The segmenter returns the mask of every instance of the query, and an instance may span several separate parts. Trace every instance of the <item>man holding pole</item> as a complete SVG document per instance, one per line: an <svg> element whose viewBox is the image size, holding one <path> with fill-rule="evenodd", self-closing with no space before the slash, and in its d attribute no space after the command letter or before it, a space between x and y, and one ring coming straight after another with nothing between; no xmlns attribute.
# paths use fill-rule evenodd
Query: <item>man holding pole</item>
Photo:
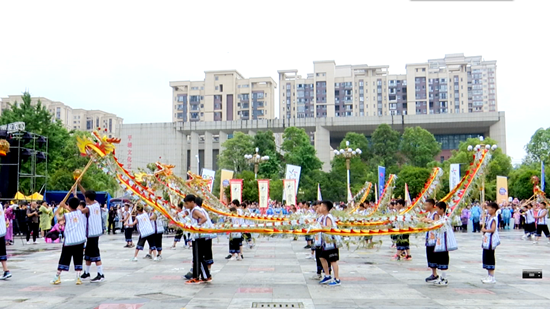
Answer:
<svg viewBox="0 0 550 309"><path fill-rule="evenodd" d="M97 283L105 280L102 268L99 246L99 237L103 232L101 213L101 209L99 204L96 200L96 192L90 190L86 191L82 186L79 180L77 182L80 189L85 197L86 207L89 211L87 215L87 239L84 257L86 264L84 271L81 277L82 281L90 278L90 269L92 262L95 262L98 273L96 277L90 281L93 283Z"/></svg>

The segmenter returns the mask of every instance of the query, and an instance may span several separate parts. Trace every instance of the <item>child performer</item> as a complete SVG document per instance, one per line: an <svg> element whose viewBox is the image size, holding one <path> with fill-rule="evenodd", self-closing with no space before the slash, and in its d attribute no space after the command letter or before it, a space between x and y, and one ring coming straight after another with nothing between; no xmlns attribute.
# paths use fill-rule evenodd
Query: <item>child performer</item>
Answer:
<svg viewBox="0 0 550 309"><path fill-rule="evenodd" d="M209 267L207 260L209 258L207 250L209 250L207 241L209 238L204 234L196 234L192 245L193 251L193 270L192 279L186 281L186 284L199 284L203 282L211 282L212 278L210 274ZM193 195L187 195L184 200L185 206L190 212L193 223L195 223L200 227L208 228L212 225L205 211L196 204L197 198ZM199 280L201 276L203 280ZM198 201L202 203L202 200Z"/></svg>
<svg viewBox="0 0 550 309"><path fill-rule="evenodd" d="M241 261L242 259L240 255L241 255L242 243L242 233L238 233L234 232L230 233L229 252L229 258L230 260L234 260ZM237 214L237 207L236 209L233 205L236 200L232 202L232 206L229 209L231 213ZM233 224L240 224L241 219L237 218L231 218Z"/></svg>
<svg viewBox="0 0 550 309"><path fill-rule="evenodd" d="M185 223L186 212L183 209L183 203L179 203L176 210L178 222ZM182 236L184 236L184 230L178 227L176 229L176 234L174 238L173 244L171 248L172 250L176 250L176 247L177 243L181 241ZM185 237L185 246L187 246L187 241Z"/></svg>
<svg viewBox="0 0 550 309"><path fill-rule="evenodd" d="M2 265L4 273L3 274L0 278L0 280L5 280L12 277L11 273L10 272L7 267L7 261L6 242L5 237L7 233L6 219L3 207L0 202L0 262Z"/></svg>
<svg viewBox="0 0 550 309"><path fill-rule="evenodd" d="M161 254L162 252L162 239L164 231L164 222L162 214L152 211L151 214L151 219L155 232L155 234L153 234L155 246L157 253L157 260L161 260L162 258ZM150 255L152 252L151 247L150 249Z"/></svg>
<svg viewBox="0 0 550 309"><path fill-rule="evenodd" d="M143 205L136 205L137 215L133 223L128 225L132 227L137 225L140 236L136 248L134 257L132 260L133 262L137 262L137 256L139 251L144 249L145 242L147 241L150 249L152 249L152 253L154 257L154 260L157 260L156 254L156 250L154 240L154 230L152 225L148 214L144 210Z"/></svg>
<svg viewBox="0 0 550 309"><path fill-rule="evenodd" d="M548 243L550 244L550 235L547 223L547 214L548 214L546 202L542 201L540 204L540 209L536 216L535 215L535 219L537 219L537 228L536 239L534 243L534 244L538 244L538 242L543 232L548 239L549 239Z"/></svg>
<svg viewBox="0 0 550 309"><path fill-rule="evenodd" d="M91 280L92 283L96 283L104 281L105 279L103 272L99 246L99 236L103 234L103 227L101 213L101 208L99 204L96 200L96 192L90 190L86 191L79 182L77 183L85 197L86 207L89 211L87 213L87 239L85 249L84 257L86 264L84 272L81 277L82 281L90 278L90 269L92 262L95 262L98 273L96 277Z"/></svg>
<svg viewBox="0 0 550 309"><path fill-rule="evenodd" d="M441 274L439 280L433 282L435 285L444 286L448 285L447 272L449 265L449 251L444 251L434 252L434 257L437 265L437 269L441 270ZM437 216L442 219L445 216L447 205L445 202L438 202L435 204ZM451 227L451 222L448 222L450 228L447 229L446 233L453 233L453 229ZM437 237L446 237L445 233L439 233ZM446 242L446 239L439 239L438 241ZM454 234L450 236L454 238ZM445 250L448 247L445 245Z"/></svg>
<svg viewBox="0 0 550 309"><path fill-rule="evenodd" d="M133 231L134 229L132 225L128 225L128 224L132 224L133 222L132 214L130 210L130 206L126 203L124 206L124 211L122 215L123 217L123 222L125 230L124 229L126 243L128 243L123 247L126 248L130 248L134 247L133 241L132 238Z"/></svg>
<svg viewBox="0 0 550 309"><path fill-rule="evenodd" d="M483 284L495 284L496 280L494 274L496 261L495 260L495 249L500 243L498 232L498 226L496 217L496 213L499 207L496 203L493 202L488 204L488 215L486 218L485 223L481 231L483 234L483 240L482 244L483 252L482 258L483 264L483 268L487 269L488 273L487 277L481 280Z"/></svg>
<svg viewBox="0 0 550 309"><path fill-rule="evenodd" d="M409 234L403 234L399 235L395 235L398 236L395 238L396 244L397 253L394 257L395 260L399 260L401 259L408 260L412 260L412 256L410 254L410 245ZM395 209L397 216L401 210L405 208L405 201L402 199L400 199L395 202Z"/></svg>
<svg viewBox="0 0 550 309"><path fill-rule="evenodd" d="M89 208L79 208L80 201L74 197L69 200L69 212L64 214L63 217L58 217L58 220L65 220L64 241L56 275L51 282L52 284L57 285L61 283L60 277L61 271L68 271L70 266L71 258L73 259L74 268L76 272L76 285L81 285L82 281L79 273L82 271L83 255L83 248L86 241L86 231L87 219L85 214L89 212ZM61 202L54 216L58 216L61 210L68 206L63 202Z"/></svg>
<svg viewBox="0 0 550 309"><path fill-rule="evenodd" d="M338 264L339 256L339 251L335 243L327 243L323 240L323 247L320 259L325 273L325 277L318 283L323 284L328 284L331 286L336 286L341 284L339 277L339 268ZM325 228L332 228L336 223L332 215L329 213L333 206L332 202L328 201L322 201L319 207L320 214L324 216L321 225ZM334 278L333 280L329 274L329 262L334 272Z"/></svg>
<svg viewBox="0 0 550 309"><path fill-rule="evenodd" d="M428 231L426 234L426 243L425 241L426 249L426 254L428 267L432 269L432 274L424 280L428 283L432 283L440 280L437 271L437 266L438 266L436 258L434 251L436 243L436 237L434 231ZM435 199L427 199L424 205L424 209L427 213L427 216L420 221L430 223L440 220L438 219L440 218L435 209Z"/></svg>

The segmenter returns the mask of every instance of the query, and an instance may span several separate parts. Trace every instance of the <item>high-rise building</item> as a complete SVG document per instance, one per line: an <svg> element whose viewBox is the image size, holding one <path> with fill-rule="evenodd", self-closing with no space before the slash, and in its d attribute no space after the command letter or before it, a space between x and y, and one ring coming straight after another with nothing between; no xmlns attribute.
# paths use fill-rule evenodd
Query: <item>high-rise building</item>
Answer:
<svg viewBox="0 0 550 309"><path fill-rule="evenodd" d="M52 100L42 97L31 97L31 104L37 104L39 100L43 106L51 113L54 119L60 120L63 125L69 130L92 131L100 127L103 129L107 129L108 134L113 136L117 135L116 129L122 124L123 119L113 114L99 110L94 110L74 109L67 105L61 102ZM2 110L6 109L17 102L19 104L23 102L21 95L10 95L6 98L0 98L0 115Z"/></svg>
<svg viewBox="0 0 550 309"><path fill-rule="evenodd" d="M275 94L276 82L270 77L245 78L235 70L225 71L206 71L204 81L175 81L169 83L173 90L172 117L172 122L226 121L243 120L271 119L275 117Z"/></svg>
<svg viewBox="0 0 550 309"><path fill-rule="evenodd" d="M297 70L278 70L280 87L279 94L279 114L281 118L308 118L403 115L491 112L498 111L496 92L496 61L484 61L481 56L466 57L462 54L450 54L441 59L429 60L425 63L406 65L406 74L393 75L388 72L389 66L347 65L338 65L333 61L314 61L314 72L309 74L305 78L299 75Z"/></svg>

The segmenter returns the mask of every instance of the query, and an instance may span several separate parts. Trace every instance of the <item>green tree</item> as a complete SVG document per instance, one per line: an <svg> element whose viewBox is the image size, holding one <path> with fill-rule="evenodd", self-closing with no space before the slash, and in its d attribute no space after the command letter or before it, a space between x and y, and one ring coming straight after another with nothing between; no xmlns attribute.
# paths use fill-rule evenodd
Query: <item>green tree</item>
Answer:
<svg viewBox="0 0 550 309"><path fill-rule="evenodd" d="M26 131L48 138L48 162L47 171L50 176L54 175L58 168L63 166L65 159L62 152L69 138L69 133L58 119L54 119L52 114L39 101L34 105L31 104L31 94L25 91L22 96L22 102L17 102L9 108L2 111L0 118L0 125L16 122L24 122L26 126ZM20 190L27 194L31 194L30 178L20 178ZM46 174L46 165L44 161L36 164L37 174ZM29 174L31 167L30 160L22 164L21 171ZM32 141L22 146L23 147L32 148ZM39 190L41 185L40 181L37 181L37 186L34 190ZM41 150L45 151L45 147Z"/></svg>
<svg viewBox="0 0 550 309"><path fill-rule="evenodd" d="M441 151L441 145L436 140L433 134L426 130L420 127L416 127L412 128L406 128L402 136L401 143L401 152L404 156L409 164L418 167L426 167L429 162L433 161L435 156Z"/></svg>
<svg viewBox="0 0 550 309"><path fill-rule="evenodd" d="M431 173L431 170L427 168L405 165L401 169L397 176L396 185L394 192L395 197L405 198L404 188L406 183L408 187L411 199L412 200L416 198L423 188Z"/></svg>
<svg viewBox="0 0 550 309"><path fill-rule="evenodd" d="M398 131L394 130L387 124L382 124L377 127L377 129L373 132L371 140L372 144L373 154L376 158L376 160L379 165L386 166L386 168L393 166L397 164L399 160L399 154L398 154L400 143L400 134Z"/></svg>
<svg viewBox="0 0 550 309"><path fill-rule="evenodd" d="M259 174L263 178L274 178L281 177L282 171L282 155L278 153L275 141L275 138L272 131L268 130L269 131L262 131L258 132L254 137L254 147L259 149L260 154L263 156L269 156L269 160L260 164L259 167Z"/></svg>
<svg viewBox="0 0 550 309"><path fill-rule="evenodd" d="M245 134L241 132L236 132L232 138L225 141L221 146L225 149L219 154L218 163L219 167L223 169L227 169L235 171L237 173L250 169L250 163L243 157L247 154L254 154L254 140L252 136Z"/></svg>
<svg viewBox="0 0 550 309"><path fill-rule="evenodd" d="M550 127L546 129L540 128L534 133L529 142L525 147L527 153L531 160L538 162L544 161L546 164L550 163Z"/></svg>
<svg viewBox="0 0 550 309"><path fill-rule="evenodd" d="M320 169L322 166L322 162L317 157L315 148L310 142L309 136L303 128L289 127L284 130L282 149L284 152L284 157L285 163L301 166L301 175L307 175L312 171Z"/></svg>

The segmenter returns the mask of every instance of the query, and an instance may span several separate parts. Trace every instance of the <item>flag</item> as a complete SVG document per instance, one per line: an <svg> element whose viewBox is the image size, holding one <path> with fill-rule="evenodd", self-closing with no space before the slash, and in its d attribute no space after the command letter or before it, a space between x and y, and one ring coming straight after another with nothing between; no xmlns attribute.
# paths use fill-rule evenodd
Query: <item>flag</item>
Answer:
<svg viewBox="0 0 550 309"><path fill-rule="evenodd" d="M460 164L451 164L450 166L449 181L449 185L450 189L449 190L451 191L457 186L460 181Z"/></svg>
<svg viewBox="0 0 550 309"><path fill-rule="evenodd" d="M544 193L545 187L545 167L544 162L541 162L541 189Z"/></svg>
<svg viewBox="0 0 550 309"><path fill-rule="evenodd" d="M376 184L375 187L375 202L378 203L378 184Z"/></svg>
<svg viewBox="0 0 550 309"><path fill-rule="evenodd" d="M212 193L215 176L216 171L204 168L203 167L201 177L204 179L209 181L208 184L209 189L210 193Z"/></svg>
<svg viewBox="0 0 550 309"><path fill-rule="evenodd" d="M232 179L234 172L234 171L222 169L221 171L220 182L220 199L222 202L226 202L227 197L225 195L225 188L229 186L230 186L230 179Z"/></svg>
<svg viewBox="0 0 550 309"><path fill-rule="evenodd" d="M318 182L317 200L320 201L322 201L322 198L320 185Z"/></svg>
<svg viewBox="0 0 550 309"><path fill-rule="evenodd" d="M235 200L235 199L239 201L240 204L242 201L242 195L243 179L231 179L230 182L231 190L230 188L231 196L231 201Z"/></svg>
<svg viewBox="0 0 550 309"><path fill-rule="evenodd" d="M508 202L508 190L507 177L503 176L497 176L497 196L496 201L499 205L504 202Z"/></svg>
<svg viewBox="0 0 550 309"><path fill-rule="evenodd" d="M378 167L378 187L379 185L378 191L378 195L377 193L378 198L380 198L383 192L385 184L385 167L379 166Z"/></svg>
<svg viewBox="0 0 550 309"><path fill-rule="evenodd" d="M294 179L287 179L283 180L283 190L285 197L285 205L292 205L292 204L296 205L296 193L295 195L296 180Z"/></svg>
<svg viewBox="0 0 550 309"><path fill-rule="evenodd" d="M286 164L286 168L285 179L295 179L296 181L296 192L293 193L296 195L298 194L298 187L300 184L300 175L302 172L302 167L297 165Z"/></svg>
<svg viewBox="0 0 550 309"><path fill-rule="evenodd" d="M259 198L259 207L262 211L263 210L267 209L268 205L269 195L269 179L264 179L266 180L257 180L258 184Z"/></svg>
<svg viewBox="0 0 550 309"><path fill-rule="evenodd" d="M412 202L409 191L407 183L405 183L405 198L406 206L410 206L412 203Z"/></svg>

